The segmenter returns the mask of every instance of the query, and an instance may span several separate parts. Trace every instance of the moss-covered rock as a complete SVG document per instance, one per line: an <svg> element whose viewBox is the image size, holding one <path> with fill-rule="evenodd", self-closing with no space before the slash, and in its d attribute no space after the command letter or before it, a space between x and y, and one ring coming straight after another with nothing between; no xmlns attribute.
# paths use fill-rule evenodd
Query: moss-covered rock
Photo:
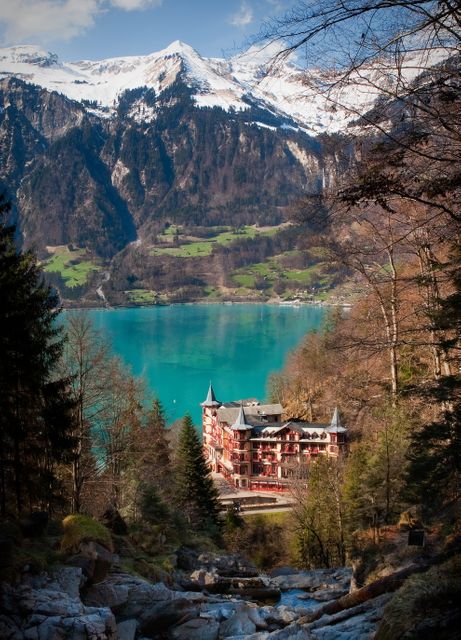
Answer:
<svg viewBox="0 0 461 640"><path fill-rule="evenodd" d="M113 551L113 545L111 535L108 529L102 524L88 516L80 514L75 514L64 517L63 526L64 534L61 543L61 549L66 552L76 552L82 542L88 542L93 541L98 543L110 551Z"/></svg>

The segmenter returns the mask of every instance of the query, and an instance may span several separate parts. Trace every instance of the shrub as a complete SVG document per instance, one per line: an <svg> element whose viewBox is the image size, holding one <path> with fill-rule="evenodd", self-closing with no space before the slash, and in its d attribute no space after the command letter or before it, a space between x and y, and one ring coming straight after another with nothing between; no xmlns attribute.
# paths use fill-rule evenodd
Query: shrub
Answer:
<svg viewBox="0 0 461 640"><path fill-rule="evenodd" d="M461 599L461 556L457 556L441 565L432 568L425 573L411 576L394 596L385 609L383 618L375 636L376 640L421 639L437 638L439 640L446 640L457 637L460 620L460 616L458 603Z"/></svg>

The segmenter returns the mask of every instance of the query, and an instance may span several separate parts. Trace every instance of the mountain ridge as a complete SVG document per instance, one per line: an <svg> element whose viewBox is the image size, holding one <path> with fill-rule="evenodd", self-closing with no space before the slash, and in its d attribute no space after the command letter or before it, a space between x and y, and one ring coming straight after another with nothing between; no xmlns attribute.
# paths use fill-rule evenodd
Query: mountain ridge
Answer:
<svg viewBox="0 0 461 640"><path fill-rule="evenodd" d="M125 91L146 87L154 90L157 95L162 93L181 77L187 86L192 89L195 105L200 108L218 107L228 112L248 110L248 101L275 114L283 120L289 120L291 125L312 135L345 132L355 117L352 107L364 110L372 107L381 90L375 84L391 85L394 81L391 66L386 78L374 78L375 71L372 66L361 75L351 77L349 85L331 95L320 88L332 79L332 74L313 69L308 72L290 60L273 61L279 49L270 46L263 49L255 47L229 58L205 58L187 44L177 40L164 49L147 55L114 57L97 61L85 60L74 62L61 62L56 54L47 52L33 44L0 49L0 78L17 77L51 91L55 91L79 102L87 103L97 116L112 117L119 101ZM415 55L409 57L403 71L410 78L416 75Z"/></svg>
<svg viewBox="0 0 461 640"><path fill-rule="evenodd" d="M177 41L161 52L144 56L72 63L69 69L56 56L31 45L0 50L0 184L12 202L21 246L34 248L41 259L47 260L56 247L69 246L71 261L89 258L112 265L124 289L147 287L151 290L178 285L170 280L173 270L186 275L191 287L225 281L232 286L226 273L296 248L295 233L283 231L271 238L258 231L256 238L238 234L239 229L254 225L260 228L281 226L291 216L295 202L337 184L356 162L371 130L346 109L332 109L329 96L323 95L293 63L264 66L264 53L250 50L229 60L203 58L189 46ZM282 270L276 260L264 276L258 273L235 275L241 282L255 281L265 291L270 278ZM237 232L229 246L212 241L231 230ZM288 262L299 271L309 266L301 255ZM285 92L270 94L268 82L279 83ZM353 80L344 90L350 100L357 85ZM188 244L205 253L188 254ZM208 253L211 248L214 264L211 276ZM302 123L294 111L305 108ZM375 69L370 69L368 78L376 83ZM176 228L178 238L168 235L167 229ZM365 97L375 105L375 96L369 92ZM202 237L211 243L200 247ZM90 98L103 96L105 103ZM294 100L302 92L305 100Z"/></svg>

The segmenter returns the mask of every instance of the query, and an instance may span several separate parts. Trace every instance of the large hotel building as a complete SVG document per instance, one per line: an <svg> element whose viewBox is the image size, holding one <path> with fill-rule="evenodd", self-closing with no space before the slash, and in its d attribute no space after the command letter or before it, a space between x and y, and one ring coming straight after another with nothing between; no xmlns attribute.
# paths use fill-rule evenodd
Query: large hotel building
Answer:
<svg viewBox="0 0 461 640"><path fill-rule="evenodd" d="M256 400L223 403L216 400L211 383L206 398L202 405L203 448L208 462L213 471L221 474L238 488L258 490L285 490L295 467L323 455L336 457L346 445L346 428L342 425L336 408L329 424L318 424L296 420L282 421L283 407L279 404L261 404Z"/></svg>

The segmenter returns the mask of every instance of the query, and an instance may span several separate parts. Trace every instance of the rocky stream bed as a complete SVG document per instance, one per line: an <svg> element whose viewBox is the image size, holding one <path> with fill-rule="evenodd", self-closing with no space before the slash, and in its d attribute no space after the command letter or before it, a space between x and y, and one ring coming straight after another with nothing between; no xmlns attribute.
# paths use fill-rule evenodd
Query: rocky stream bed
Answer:
<svg viewBox="0 0 461 640"><path fill-rule="evenodd" d="M307 621L319 608L349 592L352 572L346 568L310 571L297 571L288 567L276 570L270 576L259 575L255 568L238 555L201 554L184 548L177 551L177 565L170 585L160 582L154 583L122 571L119 558L95 543L86 543L66 566L59 566L37 575L25 570L20 581L14 584L3 583L0 592L0 639L5 640L139 640L143 638L181 640L305 640L364 640L372 638L390 594L384 594L348 609L331 615L324 615L312 622Z"/></svg>

